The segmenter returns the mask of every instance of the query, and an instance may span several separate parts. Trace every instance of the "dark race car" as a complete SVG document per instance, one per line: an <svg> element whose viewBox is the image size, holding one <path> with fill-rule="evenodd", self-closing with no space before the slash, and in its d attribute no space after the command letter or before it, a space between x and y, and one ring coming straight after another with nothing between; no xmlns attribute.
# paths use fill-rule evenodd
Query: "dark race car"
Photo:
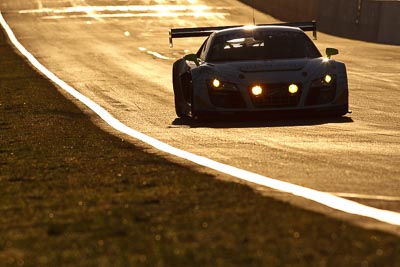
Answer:
<svg viewBox="0 0 400 267"><path fill-rule="evenodd" d="M326 49L326 57L323 57L305 31L313 31L316 38L316 25L314 21L309 23L290 23L275 25L241 26L171 29L170 34L170 43L172 47L172 38L208 36L196 54L190 54L176 61L173 66L173 86L175 98L175 109L178 117L194 117L218 114L254 113L285 114L296 114L300 113L342 116L348 113L348 84L345 64L331 59L332 55L338 54L338 50L331 48Z"/></svg>

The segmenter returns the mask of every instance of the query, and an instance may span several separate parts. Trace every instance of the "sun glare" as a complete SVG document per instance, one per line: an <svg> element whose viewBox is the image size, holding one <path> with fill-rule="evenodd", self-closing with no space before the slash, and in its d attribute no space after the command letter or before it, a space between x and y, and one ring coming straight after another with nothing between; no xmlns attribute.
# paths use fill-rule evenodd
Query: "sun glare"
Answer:
<svg viewBox="0 0 400 267"><path fill-rule="evenodd" d="M247 30L252 30L257 27L254 25L246 25L243 27Z"/></svg>
<svg viewBox="0 0 400 267"><path fill-rule="evenodd" d="M178 17L182 16L203 17L224 17L229 14L225 12L221 12L221 9L217 9L215 13L212 7L206 5L126 5L128 6L120 5L115 6L77 6L61 8L43 8L19 11L20 14L45 14L45 19L77 18L81 18L90 16L92 17L105 18L118 17L116 18L131 17ZM196 3L196 1L189 1L190 4Z"/></svg>

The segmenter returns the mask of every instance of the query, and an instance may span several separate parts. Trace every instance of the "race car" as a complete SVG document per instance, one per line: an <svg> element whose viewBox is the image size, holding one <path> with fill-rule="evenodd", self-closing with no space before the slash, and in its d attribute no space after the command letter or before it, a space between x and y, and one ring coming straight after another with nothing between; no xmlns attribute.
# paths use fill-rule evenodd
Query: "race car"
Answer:
<svg viewBox="0 0 400 267"><path fill-rule="evenodd" d="M305 32L312 31L316 40L316 22L268 24L249 26L232 26L170 29L170 45L173 45L173 38L196 37L207 36L197 53L184 56L173 64L173 85L175 104L175 110L178 117L184 118L188 117L195 118L212 116L220 114L271 114L275 115L286 114L306 114L342 116L348 113L348 83L345 63L331 59L332 55L338 54L338 50L333 48L326 48L326 57L323 57L311 39Z"/></svg>

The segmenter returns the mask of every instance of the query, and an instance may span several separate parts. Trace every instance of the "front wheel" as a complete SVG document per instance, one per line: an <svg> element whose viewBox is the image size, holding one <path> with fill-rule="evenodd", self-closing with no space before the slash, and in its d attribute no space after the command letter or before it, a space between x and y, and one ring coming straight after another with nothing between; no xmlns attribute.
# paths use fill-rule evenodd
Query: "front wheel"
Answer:
<svg viewBox="0 0 400 267"><path fill-rule="evenodd" d="M174 63L173 68L173 72L172 76L173 80L174 100L175 110L176 114L179 118L183 118L187 117L182 107L184 103L184 97L182 91L181 83L177 67L179 61Z"/></svg>

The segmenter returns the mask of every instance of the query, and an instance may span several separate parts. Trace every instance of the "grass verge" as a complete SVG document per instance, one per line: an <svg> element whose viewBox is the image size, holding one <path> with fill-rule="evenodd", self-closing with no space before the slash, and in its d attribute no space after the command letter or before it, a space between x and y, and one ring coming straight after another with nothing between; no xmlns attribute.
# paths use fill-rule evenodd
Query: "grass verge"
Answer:
<svg viewBox="0 0 400 267"><path fill-rule="evenodd" d="M258 195L244 185L219 181L211 176L197 172L170 162L98 129L74 104L67 100L45 79L39 75L10 48L1 31L0 41L0 266L393 266L400 263L400 238L385 233L363 229L317 214L299 209L278 201Z"/></svg>

